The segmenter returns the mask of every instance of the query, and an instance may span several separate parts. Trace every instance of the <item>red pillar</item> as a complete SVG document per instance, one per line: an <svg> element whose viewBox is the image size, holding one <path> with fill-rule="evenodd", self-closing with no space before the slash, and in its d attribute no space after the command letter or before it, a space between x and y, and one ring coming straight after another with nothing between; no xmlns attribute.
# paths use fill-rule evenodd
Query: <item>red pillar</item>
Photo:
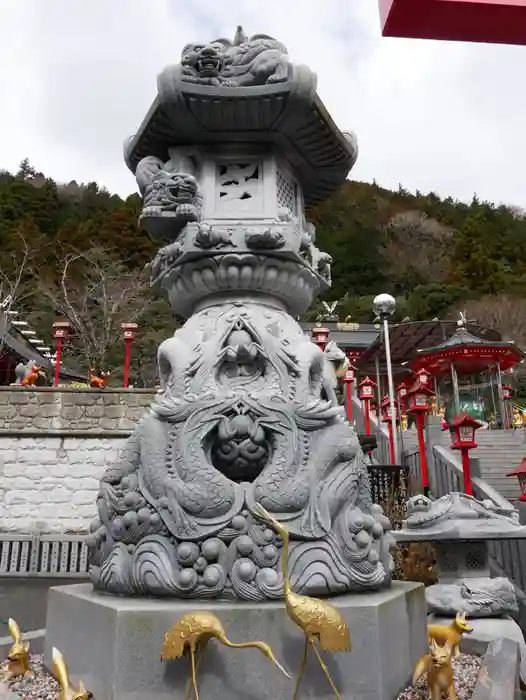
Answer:
<svg viewBox="0 0 526 700"><path fill-rule="evenodd" d="M461 450L462 464L464 480L464 491L467 495L471 496L473 495L471 473L469 451L469 449L463 448Z"/></svg>
<svg viewBox="0 0 526 700"><path fill-rule="evenodd" d="M131 354L131 345L133 341L133 338L125 338L125 353L124 376L124 388L128 388L129 382L129 374Z"/></svg>
<svg viewBox="0 0 526 700"><path fill-rule="evenodd" d="M426 450L424 435L425 414L421 412L416 414L417 426L418 441L420 457L422 486L424 493L427 497L429 488L428 477Z"/></svg>
<svg viewBox="0 0 526 700"><path fill-rule="evenodd" d="M389 447L390 463L394 465L395 463L395 453L394 448L393 431L392 422L390 421L387 423L388 431Z"/></svg>
<svg viewBox="0 0 526 700"><path fill-rule="evenodd" d="M365 429L365 435L371 435L370 412L370 399L364 397L363 402L364 413Z"/></svg>
<svg viewBox="0 0 526 700"><path fill-rule="evenodd" d="M57 342L56 355L56 359L55 374L53 386L58 386L59 382L60 373L61 353L62 344L63 340L63 337L58 337Z"/></svg>
<svg viewBox="0 0 526 700"><path fill-rule="evenodd" d="M352 382L346 380L345 385L346 411L346 414L348 422L352 422Z"/></svg>

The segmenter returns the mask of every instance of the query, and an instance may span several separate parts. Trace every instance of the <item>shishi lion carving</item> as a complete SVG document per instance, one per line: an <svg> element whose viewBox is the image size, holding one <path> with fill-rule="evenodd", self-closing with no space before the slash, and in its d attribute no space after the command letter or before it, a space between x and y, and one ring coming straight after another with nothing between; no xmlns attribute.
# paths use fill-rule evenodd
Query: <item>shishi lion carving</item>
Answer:
<svg viewBox="0 0 526 700"><path fill-rule="evenodd" d="M228 87L252 86L283 82L289 78L289 64L286 46L269 35L257 34L248 38L239 26L233 42L226 39L219 39L207 44L192 43L184 47L181 57L182 81Z"/></svg>

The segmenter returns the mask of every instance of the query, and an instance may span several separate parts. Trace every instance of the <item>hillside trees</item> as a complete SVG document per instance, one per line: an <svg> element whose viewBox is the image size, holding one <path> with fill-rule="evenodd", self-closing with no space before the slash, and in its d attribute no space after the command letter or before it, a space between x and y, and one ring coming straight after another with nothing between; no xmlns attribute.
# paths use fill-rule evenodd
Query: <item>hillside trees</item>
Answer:
<svg viewBox="0 0 526 700"><path fill-rule="evenodd" d="M338 308L339 318L359 322L372 322L372 298L384 290L397 296L397 321L408 316L415 321L451 315L461 307L480 322L496 326L503 332L523 338L520 320L526 295L526 217L518 207L494 205L475 198L467 204L450 198L442 199L435 194L409 193L401 187L393 192L372 184L347 181L332 197L307 214L316 226L318 246L332 255L333 288L323 297L327 301L346 299ZM0 292L3 298L14 285L17 289L16 309L23 312L46 341L51 342L51 324L59 316L80 317L86 307L92 328L84 328L78 318L70 349L74 360L86 368L88 361L120 366L123 352L119 323L138 318L139 329L134 347L132 372L150 379L155 375L154 355L157 343L173 333L176 323L167 303L151 294L143 269L160 245L138 230L137 222L142 202L135 193L124 199L92 183L58 184L35 170L26 158L16 174L0 170ZM110 330L101 319L120 294L125 295L116 307ZM318 302L306 316L313 321L323 311ZM89 296L88 288L99 290Z"/></svg>

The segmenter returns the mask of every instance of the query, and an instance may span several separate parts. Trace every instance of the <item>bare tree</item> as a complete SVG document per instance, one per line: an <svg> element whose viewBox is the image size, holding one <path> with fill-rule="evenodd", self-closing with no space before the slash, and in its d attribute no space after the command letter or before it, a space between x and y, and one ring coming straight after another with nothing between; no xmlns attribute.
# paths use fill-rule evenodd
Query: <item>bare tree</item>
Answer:
<svg viewBox="0 0 526 700"><path fill-rule="evenodd" d="M67 254L60 262L60 274L57 280L39 281L39 288L57 316L62 317L70 323L71 331L69 342L70 352L76 354L81 364L85 363L98 369L107 368L107 363L114 359L116 346L122 343L121 323L126 322L138 322L144 317L153 301L148 289L146 273L128 270L114 255L102 248L93 248L86 251Z"/></svg>
<svg viewBox="0 0 526 700"><path fill-rule="evenodd" d="M6 344L6 337L11 327L12 322L16 316L16 307L32 294L30 263L34 252L34 239L31 246L25 230L33 225L24 221L10 239L8 247L2 247L0 254L0 357L4 355Z"/></svg>
<svg viewBox="0 0 526 700"><path fill-rule="evenodd" d="M470 300L462 304L460 310L465 313L466 317L475 321L481 325L494 328L500 332L505 340L514 340L521 348L526 348L526 298L513 297L508 295L489 295L476 300ZM458 308L454 315L458 317Z"/></svg>
<svg viewBox="0 0 526 700"><path fill-rule="evenodd" d="M445 281L449 274L449 258L454 230L448 227L418 211L407 211L393 216L384 228L384 240L381 252L388 266L388 272L398 280L402 281L406 284L423 283L439 283Z"/></svg>

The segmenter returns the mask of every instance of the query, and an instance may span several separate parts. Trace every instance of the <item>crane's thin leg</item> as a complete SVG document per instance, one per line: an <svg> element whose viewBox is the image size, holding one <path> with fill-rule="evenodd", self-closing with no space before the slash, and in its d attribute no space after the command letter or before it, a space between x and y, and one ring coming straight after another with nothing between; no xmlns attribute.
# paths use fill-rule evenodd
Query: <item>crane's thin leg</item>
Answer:
<svg viewBox="0 0 526 700"><path fill-rule="evenodd" d="M193 649L192 648L191 653L192 676L193 688L194 688L195 700L199 700L198 690L197 689L196 672L195 653Z"/></svg>
<svg viewBox="0 0 526 700"><path fill-rule="evenodd" d="M297 679L294 693L293 700L297 700L300 684L303 676L307 661L308 649L309 640L306 634L305 639L304 651L301 664Z"/></svg>
<svg viewBox="0 0 526 700"><path fill-rule="evenodd" d="M185 696L185 700L189 700L192 692L193 678L190 678L188 682ZM202 650L198 647L197 653L198 659L197 657L197 662L195 668L195 674L197 674L202 658Z"/></svg>
<svg viewBox="0 0 526 700"><path fill-rule="evenodd" d="M328 669L325 663L321 657L316 646L315 640L311 638L310 642L319 662L322 669L326 676L337 699L341 700L341 697L331 677Z"/></svg>

